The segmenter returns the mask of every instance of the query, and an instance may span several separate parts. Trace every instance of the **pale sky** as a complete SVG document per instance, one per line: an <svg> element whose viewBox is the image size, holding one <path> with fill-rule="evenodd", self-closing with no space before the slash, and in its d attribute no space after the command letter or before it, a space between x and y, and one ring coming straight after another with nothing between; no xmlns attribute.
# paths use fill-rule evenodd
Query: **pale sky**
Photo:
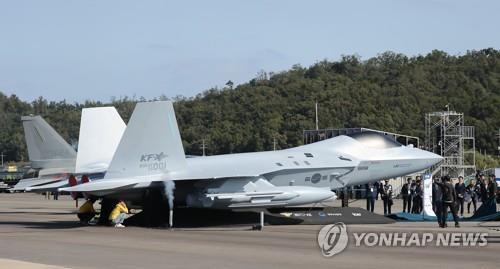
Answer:
<svg viewBox="0 0 500 269"><path fill-rule="evenodd" d="M337 60L343 55L357 54L366 59L388 50L411 55L425 54L436 48L454 55L464 54L468 50L491 47L500 49L500 1L424 0L311 1L269 0L235 1L195 1L79 0L0 0L0 90L6 94L16 94L24 100L32 100L40 96L53 100L82 101L88 99L107 101L113 96L143 96L149 99L163 94L170 97L178 95L191 96L215 86L223 86L229 79L238 84L253 79L260 70L276 72L289 69L294 63L308 66L324 59Z"/></svg>

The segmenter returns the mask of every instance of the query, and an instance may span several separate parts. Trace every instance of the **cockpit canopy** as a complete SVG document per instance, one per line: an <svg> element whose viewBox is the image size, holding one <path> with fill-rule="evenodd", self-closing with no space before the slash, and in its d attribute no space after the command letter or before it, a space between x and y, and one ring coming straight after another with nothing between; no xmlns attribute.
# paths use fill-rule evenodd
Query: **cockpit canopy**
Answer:
<svg viewBox="0 0 500 269"><path fill-rule="evenodd" d="M356 140L365 146L371 148L381 149L385 149L399 147L404 146L392 137L381 133L370 131L360 132L346 135Z"/></svg>

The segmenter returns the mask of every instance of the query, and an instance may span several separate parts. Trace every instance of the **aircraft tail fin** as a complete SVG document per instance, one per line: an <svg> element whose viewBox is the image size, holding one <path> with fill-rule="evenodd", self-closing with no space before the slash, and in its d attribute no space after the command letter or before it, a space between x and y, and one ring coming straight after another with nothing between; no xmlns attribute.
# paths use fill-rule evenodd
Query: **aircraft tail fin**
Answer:
<svg viewBox="0 0 500 269"><path fill-rule="evenodd" d="M143 176L165 174L186 169L186 164L185 155L178 127L172 102L168 101L161 101L157 102L152 102L138 103L135 108L107 171L105 179Z"/></svg>
<svg viewBox="0 0 500 269"><path fill-rule="evenodd" d="M97 107L93 108L84 108L82 111L79 136L78 151L76 161L75 173L91 173L104 172L108 167L125 130L126 126L123 120L114 107Z"/></svg>
<svg viewBox="0 0 500 269"><path fill-rule="evenodd" d="M76 152L52 127L40 116L24 116L22 119L29 158L32 163L33 168L39 168L62 167L75 165Z"/></svg>

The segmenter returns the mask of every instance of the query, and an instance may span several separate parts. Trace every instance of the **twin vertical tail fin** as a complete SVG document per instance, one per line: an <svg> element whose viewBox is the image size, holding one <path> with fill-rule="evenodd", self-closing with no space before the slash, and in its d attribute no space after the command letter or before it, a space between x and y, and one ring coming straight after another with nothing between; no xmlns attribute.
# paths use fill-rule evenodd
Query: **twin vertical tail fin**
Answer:
<svg viewBox="0 0 500 269"><path fill-rule="evenodd" d="M32 163L32 168L46 168L73 167L75 163L76 153L74 149L40 116L24 116L22 119L29 158Z"/></svg>
<svg viewBox="0 0 500 269"><path fill-rule="evenodd" d="M95 173L104 172L108 167L111 161L124 132L126 127L124 122L114 107L97 107L95 108L84 108L82 111L79 138L78 149L75 172L78 173Z"/></svg>
<svg viewBox="0 0 500 269"><path fill-rule="evenodd" d="M122 178L139 177L153 175L165 174L186 169L186 164L185 155L178 127L172 102L168 101L161 101L157 102L149 102L137 104L108 169L104 179L115 178Z"/></svg>

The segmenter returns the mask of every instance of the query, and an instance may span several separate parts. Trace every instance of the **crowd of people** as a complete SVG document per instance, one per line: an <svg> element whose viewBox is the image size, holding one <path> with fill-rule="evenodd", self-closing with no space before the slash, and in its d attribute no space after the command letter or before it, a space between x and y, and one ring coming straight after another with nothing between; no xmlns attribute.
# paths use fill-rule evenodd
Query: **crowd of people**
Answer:
<svg viewBox="0 0 500 269"><path fill-rule="evenodd" d="M478 202L485 203L490 200L493 200L493 204L497 202L497 184L495 180L495 176L491 175L486 178L483 174L478 174L475 180L470 182L466 187L463 176L458 178L458 182L454 185L451 183L451 179L447 176L443 176L441 179L435 178L432 186L433 194L433 209L436 214L439 226L443 228L447 227L448 209L452 214L456 227L459 227L458 216L458 211L463 218L465 202L467 203L468 213L470 213L470 205L473 204L473 213L476 213Z"/></svg>
<svg viewBox="0 0 500 269"><path fill-rule="evenodd" d="M366 188L367 210L373 212L374 210L375 200L378 200L379 194L384 206L384 215L388 215L392 213L392 207L394 203L394 191L392 186L387 179L382 183L377 182L368 184L367 183ZM417 176L415 180L408 178L406 183L402 186L401 195L403 202L403 212L413 213L417 214L421 213L423 206L423 188L420 176Z"/></svg>
<svg viewBox="0 0 500 269"><path fill-rule="evenodd" d="M497 199L497 185L494 175L485 176L485 175L478 173L475 179L470 181L466 185L463 176L458 176L458 182L453 185L450 178L446 175L441 178L434 178L432 188L432 201L433 209L437 216L440 227L446 227L446 220L449 212L451 212L458 227L458 213L462 217L464 216L465 206L467 204L467 213L471 214L471 205L473 206L472 213L475 214L478 208L478 203L484 203L490 199ZM407 178L401 189L401 196L403 208L403 212L415 214L421 214L423 210L423 201L424 197L423 182L419 175L415 179ZM392 213L391 208L394 203L394 191L392 186L387 179L382 183L377 182L366 184L366 190L367 210L373 212L376 200L378 200L379 194L383 203L384 215L388 215Z"/></svg>

